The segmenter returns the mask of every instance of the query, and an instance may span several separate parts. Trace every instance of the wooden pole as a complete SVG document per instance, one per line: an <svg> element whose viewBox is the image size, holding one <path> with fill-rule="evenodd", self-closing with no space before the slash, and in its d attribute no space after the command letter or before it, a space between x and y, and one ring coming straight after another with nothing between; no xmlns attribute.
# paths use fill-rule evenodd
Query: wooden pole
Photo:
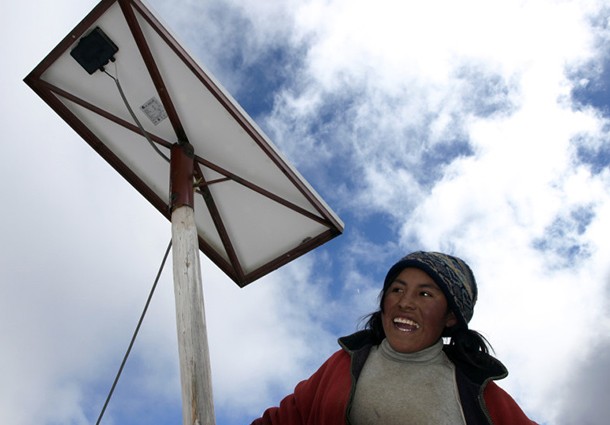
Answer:
<svg viewBox="0 0 610 425"><path fill-rule="evenodd" d="M172 230L173 270L182 394L183 425L215 425L215 420L211 380L211 373L205 316L197 231L194 217L193 186L193 160L192 147L187 144L177 144L172 147L170 170L170 187L172 199L172 212L171 216Z"/></svg>

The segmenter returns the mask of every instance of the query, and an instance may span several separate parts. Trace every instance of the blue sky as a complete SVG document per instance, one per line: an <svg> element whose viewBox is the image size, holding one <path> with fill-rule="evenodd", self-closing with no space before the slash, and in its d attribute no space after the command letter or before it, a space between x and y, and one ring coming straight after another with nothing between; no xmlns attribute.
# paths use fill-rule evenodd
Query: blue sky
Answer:
<svg viewBox="0 0 610 425"><path fill-rule="evenodd" d="M153 0L152 7L193 56L211 71L346 223L344 235L241 290L203 257L202 263L217 422L224 425L249 423L315 370L337 347L336 338L357 329L360 318L373 310L385 271L400 257L416 249L448 251L470 262L479 283L479 299L471 325L488 338L511 374L500 383L540 424L605 423L610 413L607 398L610 273L610 75L608 5L601 1L443 1L418 3L391 1L317 0L223 1ZM94 5L94 1L59 0L50 5L1 4L0 17L4 62L0 75L4 85L0 121L4 130L0 193L5 202L0 227L0 333L3 339L0 350L0 424L94 424L122 358L170 237L170 225L21 81ZM172 279L167 265L132 354L102 423L127 425L180 423L181 409Z"/></svg>

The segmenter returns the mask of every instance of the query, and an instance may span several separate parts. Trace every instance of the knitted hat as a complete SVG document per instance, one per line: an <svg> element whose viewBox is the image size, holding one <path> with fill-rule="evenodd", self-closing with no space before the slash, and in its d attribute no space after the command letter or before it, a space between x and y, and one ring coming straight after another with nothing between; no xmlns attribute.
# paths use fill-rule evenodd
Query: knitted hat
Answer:
<svg viewBox="0 0 610 425"><path fill-rule="evenodd" d="M446 297L449 307L454 313L458 320L458 327L468 329L468 323L471 319L477 298L477 285L473 274L469 266L462 259L442 253L417 251L404 257L391 267L386 276L384 283L384 293L404 268L413 267L419 269L427 273L439 287Z"/></svg>

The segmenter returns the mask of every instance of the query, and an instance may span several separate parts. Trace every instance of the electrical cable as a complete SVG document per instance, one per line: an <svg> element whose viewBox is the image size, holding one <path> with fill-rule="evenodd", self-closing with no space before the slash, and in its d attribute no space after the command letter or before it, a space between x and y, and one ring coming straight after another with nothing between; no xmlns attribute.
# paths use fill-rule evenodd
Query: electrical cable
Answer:
<svg viewBox="0 0 610 425"><path fill-rule="evenodd" d="M129 345L107 397L95 425L99 425L115 389L122 372L130 353L150 303L163 270L171 248L172 242L170 240L154 282L135 330Z"/></svg>
<svg viewBox="0 0 610 425"><path fill-rule="evenodd" d="M117 77L113 76L104 69L103 70L104 73L114 80L120 95L124 103L133 119L139 128L142 134L146 139L154 150L163 158L168 162L170 162L170 158L168 157L162 152L159 149L144 129L141 123L133 111L128 101L120 84L118 76L118 72L116 70L116 62L115 64L115 72L117 75Z"/></svg>

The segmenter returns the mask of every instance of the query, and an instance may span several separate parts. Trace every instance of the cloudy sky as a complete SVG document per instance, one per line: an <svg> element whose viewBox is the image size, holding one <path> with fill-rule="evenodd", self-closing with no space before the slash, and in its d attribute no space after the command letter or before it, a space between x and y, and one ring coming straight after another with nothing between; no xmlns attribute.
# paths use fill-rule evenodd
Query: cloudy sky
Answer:
<svg viewBox="0 0 610 425"><path fill-rule="evenodd" d="M396 260L413 249L440 250L465 258L478 277L480 297L471 326L486 335L511 375L500 383L535 421L547 424L604 424L610 416L607 395L610 389L610 169L610 3L602 1L405 1L315 0L153 0L151 6L197 60L210 70L345 222L344 235L241 290L206 258L202 262L217 424L246 424L278 401L337 349L336 338L358 329L360 318L373 310L385 271ZM3 206L0 224L0 424L95 424L170 240L170 224L21 81L97 3L90 0L57 0L53 2L3 2L0 6L2 45L0 123L3 128L0 185ZM165 268L139 336L102 424L180 424L181 410L171 261Z"/></svg>

